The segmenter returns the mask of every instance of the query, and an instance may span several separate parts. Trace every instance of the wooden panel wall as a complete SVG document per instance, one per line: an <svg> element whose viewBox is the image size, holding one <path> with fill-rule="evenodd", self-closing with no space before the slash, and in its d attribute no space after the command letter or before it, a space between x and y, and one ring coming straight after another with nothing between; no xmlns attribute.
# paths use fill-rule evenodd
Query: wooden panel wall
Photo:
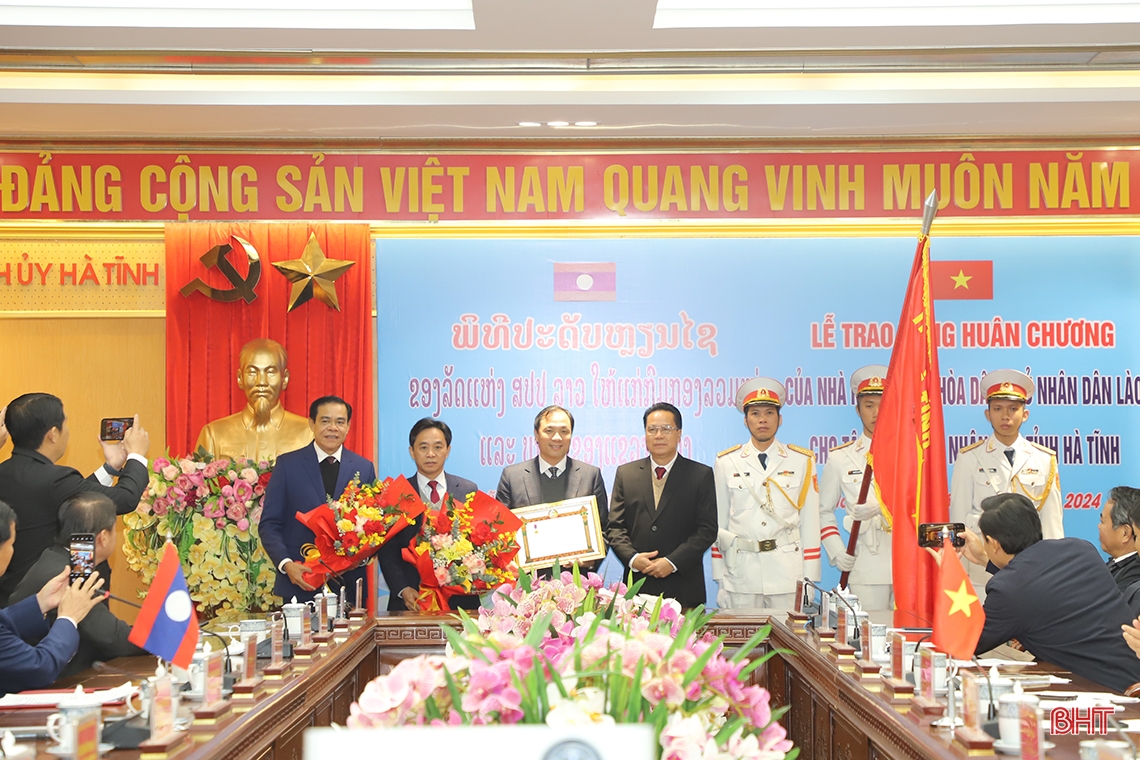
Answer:
<svg viewBox="0 0 1140 760"><path fill-rule="evenodd" d="M98 440L99 421L104 417L138 414L150 435L150 459L162 453L165 447L165 322L162 318L0 318L0 406L26 392L49 392L62 398L71 433L69 450L60 463L79 469L86 476L104 462ZM134 600L139 583L119 551L112 560L114 587L111 593ZM112 602L112 610L123 619L133 622L136 609ZM11 446L9 441L0 452L0 460L8 458Z"/></svg>

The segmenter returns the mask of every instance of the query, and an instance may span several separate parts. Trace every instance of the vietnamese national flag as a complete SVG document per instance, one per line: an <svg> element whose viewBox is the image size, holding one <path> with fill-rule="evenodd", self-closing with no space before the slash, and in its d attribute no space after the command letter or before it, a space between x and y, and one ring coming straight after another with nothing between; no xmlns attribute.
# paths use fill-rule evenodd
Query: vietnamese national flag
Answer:
<svg viewBox="0 0 1140 760"><path fill-rule="evenodd" d="M153 654L182 668L189 668L199 637L199 628L177 550L169 540L165 545L163 555L136 621L128 637L129 641Z"/></svg>
<svg viewBox="0 0 1140 760"><path fill-rule="evenodd" d="M969 660L974 657L976 647L984 626L985 614L974 588L948 537L944 542L940 572L939 592L936 598L932 640L936 648L958 659Z"/></svg>
<svg viewBox="0 0 1140 760"><path fill-rule="evenodd" d="M993 300L993 262L989 260L964 260L960 261L930 261L930 276L933 298L937 300Z"/></svg>
<svg viewBox="0 0 1140 760"><path fill-rule="evenodd" d="M571 263L554 263L554 301L616 301L616 264L611 262L607 263L575 262Z"/></svg>
<svg viewBox="0 0 1140 760"><path fill-rule="evenodd" d="M932 557L918 546L917 526L922 523L947 521L949 497L938 358L933 328L935 321L930 279L929 238L923 235L919 240L899 321L869 459L883 504L889 508L892 524L893 581L896 607L894 621L897 627L931 627L939 571Z"/></svg>

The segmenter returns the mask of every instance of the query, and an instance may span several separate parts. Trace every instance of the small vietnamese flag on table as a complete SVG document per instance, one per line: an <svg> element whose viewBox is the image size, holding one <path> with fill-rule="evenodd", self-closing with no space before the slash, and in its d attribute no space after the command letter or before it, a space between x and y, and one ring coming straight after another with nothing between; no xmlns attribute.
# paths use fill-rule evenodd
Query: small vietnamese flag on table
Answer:
<svg viewBox="0 0 1140 760"><path fill-rule="evenodd" d="M189 668L199 637L199 628L177 550L169 540L165 546L162 558L135 623L128 637L129 641L151 653L181 668Z"/></svg>
<svg viewBox="0 0 1140 760"><path fill-rule="evenodd" d="M936 597L932 639L935 647L957 659L968 660L972 659L985 622L984 609L966 572L949 539L945 539L940 569L939 592Z"/></svg>

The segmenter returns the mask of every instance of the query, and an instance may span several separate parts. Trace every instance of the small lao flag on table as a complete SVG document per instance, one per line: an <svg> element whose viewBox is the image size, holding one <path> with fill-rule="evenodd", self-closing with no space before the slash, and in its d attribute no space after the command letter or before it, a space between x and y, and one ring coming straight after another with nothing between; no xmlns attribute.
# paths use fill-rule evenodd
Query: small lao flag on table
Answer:
<svg viewBox="0 0 1140 760"><path fill-rule="evenodd" d="M616 263L606 263L573 262L575 263L554 263L554 301L616 301Z"/></svg>
<svg viewBox="0 0 1140 760"><path fill-rule="evenodd" d="M197 645L199 634L199 627L177 551L172 543L167 542L158 568L144 603L128 638L130 642L182 668L188 668Z"/></svg>

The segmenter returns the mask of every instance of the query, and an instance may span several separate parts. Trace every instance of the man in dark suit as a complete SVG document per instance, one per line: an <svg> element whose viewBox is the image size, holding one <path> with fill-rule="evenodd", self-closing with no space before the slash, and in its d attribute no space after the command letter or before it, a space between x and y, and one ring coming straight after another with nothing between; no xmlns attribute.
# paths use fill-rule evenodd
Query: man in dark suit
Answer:
<svg viewBox="0 0 1140 760"><path fill-rule="evenodd" d="M103 583L96 573L69 586L69 572L64 570L42 587L37 594L0 611L0 697L11 692L45 688L57 679L62 669L75 653L79 644L78 625L101 598L94 593ZM6 572L14 547L17 523L16 513L6 504L0 501L0 577ZM49 623L45 614L57 608L58 612L54 623ZM6 433L0 423L0 446L7 439ZM39 641L34 647L29 641Z"/></svg>
<svg viewBox="0 0 1140 760"><path fill-rule="evenodd" d="M1101 548L1109 557L1107 566L1121 591L1126 593L1130 586L1140 581L1140 557L1137 553L1136 541L1137 531L1134 524L1140 522L1140 489L1120 486L1112 488L1102 510L1101 519L1098 527Z"/></svg>
<svg viewBox="0 0 1140 760"><path fill-rule="evenodd" d="M149 448L149 436L136 415L122 442L101 442L107 463L86 479L75 469L55 464L66 453L70 432L61 400L50 394L30 393L13 400L6 409L5 421L13 443L12 455L0 465L0 499L11 505L19 517L20 529L9 571L0 581L0 606L6 605L13 590L29 569L55 540L60 528L58 513L62 503L77 492L104 493L113 503L117 514L127 514L135 509L148 483L149 469L146 454ZM110 587L110 571L106 564L97 568ZM118 483L113 485L113 477L118 475Z"/></svg>
<svg viewBox="0 0 1140 760"><path fill-rule="evenodd" d="M548 406L539 412L534 421L535 437L539 453L535 459L504 467L496 492L496 499L512 509L593 495L596 499L603 535L608 523L608 504L606 488L599 468L573 459L568 456L575 422L570 412L559 406ZM593 569L598 562L591 562L583 569Z"/></svg>
<svg viewBox="0 0 1140 760"><path fill-rule="evenodd" d="M645 576L642 593L675 598L684 608L707 603L702 557L716 539L718 526L713 472L711 468L678 455L682 423L680 410L668 403L658 403L650 407L643 416L649 457L620 466L615 477L607 535L610 546L626 568Z"/></svg>
<svg viewBox="0 0 1140 760"><path fill-rule="evenodd" d="M81 491L69 498L59 509L60 530L53 545L46 549L13 591L11 601L13 606L30 597L35 597L42 588L63 572L70 569L70 537L74 534L92 534L94 538L94 559L96 564L106 561L116 548L116 507L107 495ZM75 655L61 672L61 678L73 675L90 667L96 660L109 660L117 657L145 655L146 651L127 641L132 626L114 615L104 601L96 605L78 624L79 644Z"/></svg>
<svg viewBox="0 0 1140 760"><path fill-rule="evenodd" d="M302 578L307 569L302 563L301 546L314 540L314 533L294 517L298 512L304 513L341 496L348 483L357 475L362 485L376 481L373 463L347 449L343 445L349 431L352 413L352 406L337 396L325 396L312 401L309 412L309 422L314 438L314 443L278 456L266 490L259 530L262 543L278 572L274 592L287 602L294 598L303 601L312 599L315 588ZM332 587L344 582L351 593L357 578L365 578L365 567L360 567L342 576L342 580L333 579Z"/></svg>
<svg viewBox="0 0 1140 760"><path fill-rule="evenodd" d="M1043 540L1040 516L1031 501L1022 494L1003 493L982 500L979 521L980 536L968 531L964 556L979 566L988 561L987 571L994 573L986 585L985 622L976 650L979 655L1014 638L1038 660L1050 663L1121 693L1140 681L1140 661L1133 655L1121 634L1121 628L1134 618L1098 552L1089 542L1074 538Z"/></svg>
<svg viewBox="0 0 1140 760"><path fill-rule="evenodd" d="M456 501L462 501L479 489L473 481L445 473L444 466L450 451L452 432L444 421L425 417L414 424L409 434L409 452L416 464L416 473L406 478L418 492L422 501L430 507L438 506L448 494ZM390 593L388 609L392 611L416 609L420 580L419 571L402 557L402 552L419 533L423 518L422 514L416 521L388 541L378 553L378 560ZM453 596L449 601L452 609L478 609L480 598L476 595L464 596Z"/></svg>

